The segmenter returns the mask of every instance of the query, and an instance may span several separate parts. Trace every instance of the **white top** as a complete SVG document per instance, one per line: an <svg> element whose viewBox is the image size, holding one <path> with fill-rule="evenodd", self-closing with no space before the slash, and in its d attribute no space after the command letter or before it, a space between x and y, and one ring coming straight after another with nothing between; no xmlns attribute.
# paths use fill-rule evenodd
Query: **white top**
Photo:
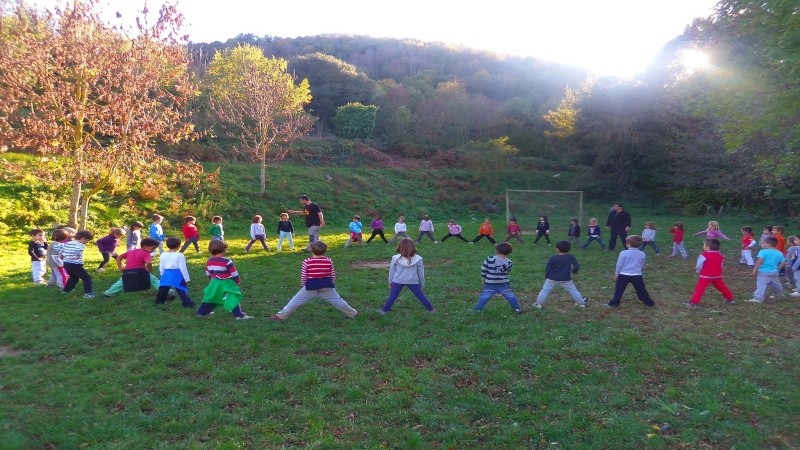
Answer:
<svg viewBox="0 0 800 450"><path fill-rule="evenodd" d="M263 224L264 223L252 223L250 229L250 231L251 239L255 239L256 235L266 236L265 228Z"/></svg>
<svg viewBox="0 0 800 450"><path fill-rule="evenodd" d="M654 241L655 239L656 230L655 229L651 229L645 228L642 232L641 236L644 241Z"/></svg>
<svg viewBox="0 0 800 450"><path fill-rule="evenodd" d="M180 269L185 281L188 282L190 278L184 254L176 251L169 251L161 254L160 256L159 269L162 275L166 269Z"/></svg>
<svg viewBox="0 0 800 450"><path fill-rule="evenodd" d="M407 231L407 227L405 223L399 223L399 222L395 224L394 229L394 230L396 234L398 233L405 232Z"/></svg>

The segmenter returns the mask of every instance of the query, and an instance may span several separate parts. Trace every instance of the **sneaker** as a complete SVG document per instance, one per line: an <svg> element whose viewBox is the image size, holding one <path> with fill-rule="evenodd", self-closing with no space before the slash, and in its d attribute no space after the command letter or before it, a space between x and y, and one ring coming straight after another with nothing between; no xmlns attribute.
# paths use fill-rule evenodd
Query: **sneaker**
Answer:
<svg viewBox="0 0 800 450"><path fill-rule="evenodd" d="M434 308L428 312L431 314L435 314L437 312L435 308Z"/></svg>
<svg viewBox="0 0 800 450"><path fill-rule="evenodd" d="M351 316L346 316L347 319L356 319L358 316L359 315L358 312L355 315Z"/></svg>
<svg viewBox="0 0 800 450"><path fill-rule="evenodd" d="M438 244L440 242L438 241L434 241L434 244Z"/></svg>
<svg viewBox="0 0 800 450"><path fill-rule="evenodd" d="M202 318L207 318L214 314L216 312L212 311L206 315L197 314L197 317Z"/></svg>
<svg viewBox="0 0 800 450"><path fill-rule="evenodd" d="M87 293L85 294L84 294L83 298L95 298L96 296L96 294L94 293Z"/></svg>
<svg viewBox="0 0 800 450"><path fill-rule="evenodd" d="M513 312L517 314L521 314L522 312L522 310L520 309L514 309ZM476 310L476 311L480 312L480 310Z"/></svg>
<svg viewBox="0 0 800 450"><path fill-rule="evenodd" d="M535 303L533 306L538 309L542 309L543 307L543 305L538 303Z"/></svg>
<svg viewBox="0 0 800 450"><path fill-rule="evenodd" d="M584 302L586 306L588 306L590 299L587 297L583 297Z"/></svg>
<svg viewBox="0 0 800 450"><path fill-rule="evenodd" d="M789 294L789 296L794 297L800 297L800 292L799 292L796 290Z"/></svg>
<svg viewBox="0 0 800 450"><path fill-rule="evenodd" d="M98 272L100 272L101 273L105 271L105 268L99 268L95 271Z"/></svg>
<svg viewBox="0 0 800 450"><path fill-rule="evenodd" d="M699 304L697 304L690 302L688 302L684 305L690 308L695 309L699 308Z"/></svg>
<svg viewBox="0 0 800 450"><path fill-rule="evenodd" d="M248 320L253 318L253 316L250 316L246 314L242 316L238 316L237 315L236 320Z"/></svg>
<svg viewBox="0 0 800 450"><path fill-rule="evenodd" d="M576 306L580 308L586 308L587 305L584 303L585 304L575 303L575 307Z"/></svg>
<svg viewBox="0 0 800 450"><path fill-rule="evenodd" d="M603 307L612 308L617 308L620 306L618 305L613 305L609 303L607 303L603 305L605 306Z"/></svg>
<svg viewBox="0 0 800 450"><path fill-rule="evenodd" d="M270 320L277 321L284 321L287 319L283 318L280 317L276 314L272 316L271 315Z"/></svg>
<svg viewBox="0 0 800 450"><path fill-rule="evenodd" d="M765 303L763 302L765 301L753 298L752 298L746 301L756 303Z"/></svg>
<svg viewBox="0 0 800 450"><path fill-rule="evenodd" d="M34 283L39 286L47 286L48 284L49 283L43 280L41 280Z"/></svg>
<svg viewBox="0 0 800 450"><path fill-rule="evenodd" d="M470 244L474 244L474 242L470 241L467 242Z"/></svg>
<svg viewBox="0 0 800 450"><path fill-rule="evenodd" d="M379 308L378 313L383 316L384 315L386 315L388 311L382 310L384 309L380 309Z"/></svg>
<svg viewBox="0 0 800 450"><path fill-rule="evenodd" d="M61 293L65 295L69 294L71 291L70 292L62 290Z"/></svg>

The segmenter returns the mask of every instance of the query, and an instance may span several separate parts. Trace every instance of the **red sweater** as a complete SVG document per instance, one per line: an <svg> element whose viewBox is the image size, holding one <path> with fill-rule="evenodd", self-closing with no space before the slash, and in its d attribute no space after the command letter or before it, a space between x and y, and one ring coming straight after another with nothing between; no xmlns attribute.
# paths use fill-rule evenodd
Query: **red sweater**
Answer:
<svg viewBox="0 0 800 450"><path fill-rule="evenodd" d="M673 235L673 242L676 243L680 243L684 241L684 235L685 231L679 228L671 228L670 231Z"/></svg>
<svg viewBox="0 0 800 450"><path fill-rule="evenodd" d="M315 290L323 288L331 288L335 287L334 283L336 278L335 270L331 259L322 255L321 257L313 257L305 259L302 263L301 270L301 285L308 290Z"/></svg>
<svg viewBox="0 0 800 450"><path fill-rule="evenodd" d="M193 238L199 238L199 233L197 228L195 224L188 223L183 226L182 231L182 232L186 240Z"/></svg>
<svg viewBox="0 0 800 450"><path fill-rule="evenodd" d="M699 275L702 278L721 278L722 276L724 256L718 251L705 251L700 255L705 258L705 260L700 270Z"/></svg>

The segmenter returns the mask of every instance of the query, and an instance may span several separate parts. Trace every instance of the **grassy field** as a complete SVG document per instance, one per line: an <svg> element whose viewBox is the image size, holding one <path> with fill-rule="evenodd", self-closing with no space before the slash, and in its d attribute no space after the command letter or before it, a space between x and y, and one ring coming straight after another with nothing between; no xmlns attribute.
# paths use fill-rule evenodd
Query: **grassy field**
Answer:
<svg viewBox="0 0 800 450"><path fill-rule="evenodd" d="M479 266L494 249L485 240L472 246L451 240L441 244L423 242L418 248L426 263L427 293L438 310L432 316L406 291L386 317L377 312L387 294L386 269L394 248L380 243L344 249L344 222L322 230L338 272L337 290L361 315L349 321L324 302L311 302L282 324L268 320L298 290L301 252L244 252L246 223L229 223L226 229L233 259L242 275L243 307L255 319L237 322L223 311L202 320L175 302L157 308L152 293L125 294L110 300L85 298L30 284L30 266L21 239L9 247L2 268L0 323L0 448L342 448L800 448L800 354L797 300L783 297L762 305L747 303L755 284L747 269L737 265L739 219L722 218L723 229L735 240L725 245L727 278L738 303L726 306L717 291L708 291L699 310L684 307L694 285L693 268L701 238L687 238L690 260L649 254L645 280L658 308L646 310L630 289L618 310L600 307L613 290L612 274L616 255L596 248L574 251L583 266L575 281L592 306L578 310L563 292L556 292L542 311L530 308L542 284L544 264L555 247L514 245L512 283L526 311L516 316L502 298L496 296L480 314L471 311L481 290ZM206 254L189 254L192 298L199 300L206 282L202 272ZM667 226L679 218L632 211L638 228L645 219L656 221L661 248L669 253ZM120 276L115 268L94 276L98 293ZM684 219L688 230L702 230L707 217ZM464 216L465 236L473 237L479 222ZM92 245L88 246L88 266L93 269L101 258ZM267 227L272 248L275 243L270 220ZM438 230L444 230L443 218L434 217Z"/></svg>

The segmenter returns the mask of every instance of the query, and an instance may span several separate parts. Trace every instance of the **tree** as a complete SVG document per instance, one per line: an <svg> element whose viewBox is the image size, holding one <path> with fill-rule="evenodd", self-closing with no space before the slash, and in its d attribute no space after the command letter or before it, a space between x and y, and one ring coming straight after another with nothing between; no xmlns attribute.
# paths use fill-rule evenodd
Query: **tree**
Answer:
<svg viewBox="0 0 800 450"><path fill-rule="evenodd" d="M275 159L284 157L287 151L272 153L276 144L289 142L307 133L313 125L313 118L302 109L311 99L309 83L305 79L296 85L294 77L287 72L287 61L279 58L266 58L261 49L247 44L216 53L208 69L208 84L213 108L231 136L238 137L244 150L260 162L260 195L265 194L268 155Z"/></svg>
<svg viewBox="0 0 800 450"><path fill-rule="evenodd" d="M18 15L15 26L6 28L0 46L0 134L13 147L30 149L57 156L67 168L71 189L68 224L82 229L86 227L88 205L94 195L104 190L113 177L123 174L133 177L148 172L148 164L159 158L153 149L154 141L173 142L191 136L191 126L183 120L185 103L194 94L195 88L187 72L188 62L183 39L177 33L183 19L173 5L164 4L154 25L148 25L146 7L136 22L136 29L108 25L99 17L97 0L76 1L61 9L42 13L26 10L21 0L17 4Z"/></svg>
<svg viewBox="0 0 800 450"><path fill-rule="evenodd" d="M347 139L359 138L364 139L370 137L375 126L378 107L373 105L363 105L360 103L350 103L338 108L333 120L337 136Z"/></svg>

